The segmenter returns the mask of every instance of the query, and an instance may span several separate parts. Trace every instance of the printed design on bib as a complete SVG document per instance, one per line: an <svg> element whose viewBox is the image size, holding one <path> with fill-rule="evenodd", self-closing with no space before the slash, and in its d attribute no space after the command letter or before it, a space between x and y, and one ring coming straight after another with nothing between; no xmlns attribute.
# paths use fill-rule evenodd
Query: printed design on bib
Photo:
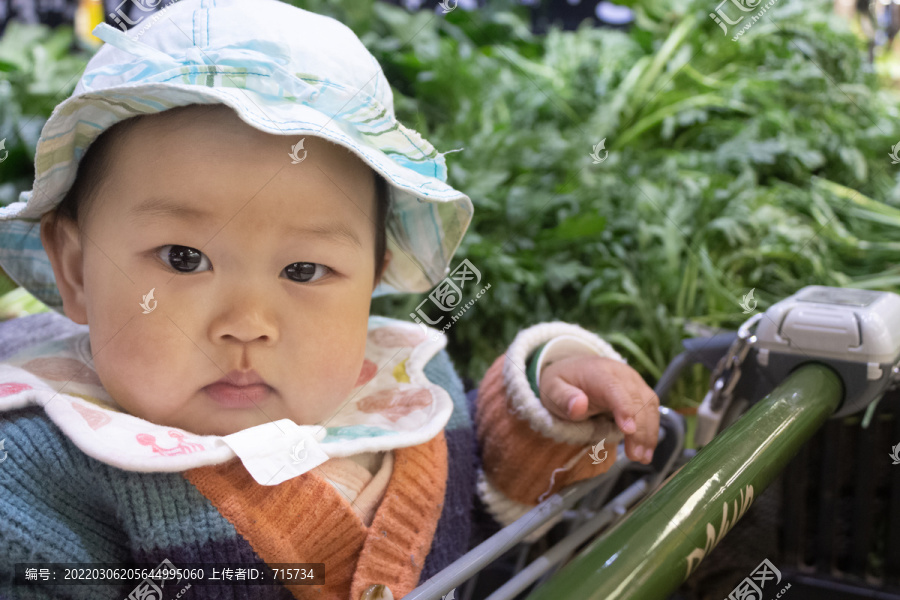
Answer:
<svg viewBox="0 0 900 600"><path fill-rule="evenodd" d="M0 383L0 397L8 396L17 393L21 391L33 389L31 386L25 383L17 382L9 382L5 383Z"/></svg>
<svg viewBox="0 0 900 600"><path fill-rule="evenodd" d="M97 397L90 395L76 392L66 389L65 394L83 399L106 412L110 412L111 411L120 414L126 414L124 411L114 406L109 405Z"/></svg>
<svg viewBox="0 0 900 600"><path fill-rule="evenodd" d="M383 390L373 395L368 396L359 401L358 406L359 410L366 413L379 413L394 422L414 411L422 409L431 405L432 401L431 393L426 389L419 388L398 391L394 390Z"/></svg>
<svg viewBox="0 0 900 600"><path fill-rule="evenodd" d="M146 433L139 433L134 437L139 444L150 447L153 453L163 456L171 456L183 454L188 454L204 450L204 445L197 443L184 441L185 437L183 433L175 430L168 430L168 435L179 442L176 446L169 448L163 448L156 443L156 436Z"/></svg>
<svg viewBox="0 0 900 600"><path fill-rule="evenodd" d="M372 343L385 348L392 348L413 347L424 341L427 335L418 328L412 329L402 329L396 326L383 326L371 330L369 333L369 338Z"/></svg>
<svg viewBox="0 0 900 600"><path fill-rule="evenodd" d="M407 359L404 360L397 364L393 371L393 376L396 381L402 383L410 383L410 378L406 370Z"/></svg>
<svg viewBox="0 0 900 600"><path fill-rule="evenodd" d="M89 426L94 430L96 430L106 425L112 421L112 417L104 412L84 406L77 402L72 401L71 404L74 410L81 414Z"/></svg>
<svg viewBox="0 0 900 600"><path fill-rule="evenodd" d="M330 441L336 441L342 439L353 439L383 436L391 434L394 432L382 428L363 425L358 425L354 426L326 427L327 439Z"/></svg>
<svg viewBox="0 0 900 600"><path fill-rule="evenodd" d="M376 364L369 359L365 359L358 379L356 383L356 387L360 387L368 383L376 375L378 368Z"/></svg>
<svg viewBox="0 0 900 600"><path fill-rule="evenodd" d="M334 439L352 439L356 437L371 437L377 431L382 430L376 435L394 435L419 428L432 418L439 408L432 386L421 373L421 365L411 366L415 348L428 338L419 328L410 324L402 324L375 317L370 320L365 360L356 387L351 394L355 400L350 403L330 421L326 443Z"/></svg>

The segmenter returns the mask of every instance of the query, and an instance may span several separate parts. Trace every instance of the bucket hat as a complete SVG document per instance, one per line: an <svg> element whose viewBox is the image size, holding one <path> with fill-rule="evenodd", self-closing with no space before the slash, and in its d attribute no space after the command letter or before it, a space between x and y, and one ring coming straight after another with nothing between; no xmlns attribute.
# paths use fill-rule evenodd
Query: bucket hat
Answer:
<svg viewBox="0 0 900 600"><path fill-rule="evenodd" d="M34 189L21 193L18 201L0 209L0 266L13 280L58 313L63 308L50 262L40 240L40 218L59 204L75 180L78 164L90 144L106 129L127 118L191 104L226 104L245 122L263 132L286 136L286 161L292 146L306 135L318 136L350 150L387 181L391 206L387 219L387 245L394 257L373 295L427 291L449 273L449 263L471 220L473 208L470 198L447 184L446 158L416 132L396 121L391 88L381 68L353 31L335 19L297 8L279 0L180 0L126 32L101 22L92 33L106 42L91 59L71 96L56 106L43 128L36 148Z"/></svg>

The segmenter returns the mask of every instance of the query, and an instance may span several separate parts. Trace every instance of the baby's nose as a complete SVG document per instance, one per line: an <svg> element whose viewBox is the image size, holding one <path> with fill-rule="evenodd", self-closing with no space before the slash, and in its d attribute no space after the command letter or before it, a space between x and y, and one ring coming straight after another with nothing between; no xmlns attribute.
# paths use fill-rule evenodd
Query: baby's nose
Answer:
<svg viewBox="0 0 900 600"><path fill-rule="evenodd" d="M271 294L267 294L261 290L247 290L245 285L243 290L236 290L224 298L219 298L217 311L210 324L212 340L232 340L244 343L259 341L274 343L278 337L277 320Z"/></svg>

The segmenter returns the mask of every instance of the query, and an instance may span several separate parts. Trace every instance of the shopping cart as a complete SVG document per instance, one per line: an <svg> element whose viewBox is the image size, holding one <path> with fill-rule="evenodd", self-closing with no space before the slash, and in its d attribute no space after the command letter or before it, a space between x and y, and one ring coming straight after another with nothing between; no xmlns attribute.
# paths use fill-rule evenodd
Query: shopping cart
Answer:
<svg viewBox="0 0 900 600"><path fill-rule="evenodd" d="M489 595L487 600L506 600L526 597L530 600L665 600L704 560L807 441L828 420L872 408L886 391L898 385L900 357L900 295L884 292L810 286L747 320L737 332L684 341L685 351L670 364L654 389L662 404L683 368L720 356L701 408L695 441L704 447L698 452L685 449L685 419L669 408L660 406L660 441L650 465L629 462L620 446L615 464L603 475L570 486L541 503L405 596L405 600L471 600L480 571L511 550L519 556L509 579ZM522 540L560 513L566 534L539 557L524 565L532 545ZM775 579L768 566L761 564L763 583ZM612 490L625 487L613 497Z"/></svg>

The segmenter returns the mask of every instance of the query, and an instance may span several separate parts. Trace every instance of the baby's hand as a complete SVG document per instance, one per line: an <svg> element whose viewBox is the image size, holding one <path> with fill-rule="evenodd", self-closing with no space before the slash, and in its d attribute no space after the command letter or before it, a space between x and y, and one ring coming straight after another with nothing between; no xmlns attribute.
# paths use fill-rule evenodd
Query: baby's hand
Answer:
<svg viewBox="0 0 900 600"><path fill-rule="evenodd" d="M541 370L541 401L550 412L559 418L574 421L581 421L602 413L612 413L618 426L625 434L626 455L633 461L649 463L658 441L659 419L659 399L634 369L618 360L593 356L582 356L558 360Z"/></svg>

